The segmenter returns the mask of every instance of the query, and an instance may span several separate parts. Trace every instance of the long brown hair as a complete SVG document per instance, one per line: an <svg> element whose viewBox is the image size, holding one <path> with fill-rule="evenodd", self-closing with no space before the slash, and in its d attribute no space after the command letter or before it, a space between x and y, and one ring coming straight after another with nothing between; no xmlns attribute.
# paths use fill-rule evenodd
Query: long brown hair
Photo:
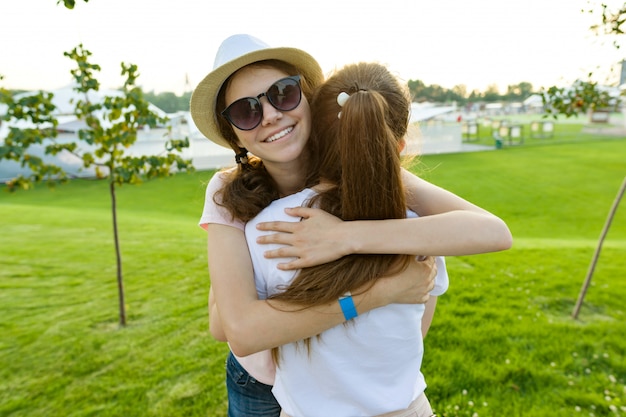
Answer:
<svg viewBox="0 0 626 417"><path fill-rule="evenodd" d="M255 156L248 155L246 163L237 164L236 168L229 173L224 187L215 194L213 198L216 204L223 206L230 212L233 218L246 222L253 218L273 201L279 198L279 194L276 183L266 169L261 159ZM246 152L245 148L240 148L237 144L238 140L233 127L220 113L225 107L225 93L235 72L224 83L218 94L216 102L215 116L222 135L226 138L236 155ZM283 61L275 60L265 60L256 62L245 67L272 68L277 69L289 75L299 75L300 71L294 66ZM313 90L322 80L308 80L301 76L300 83L303 94L309 102L312 100Z"/></svg>
<svg viewBox="0 0 626 417"><path fill-rule="evenodd" d="M308 183L322 182L331 186L317 195L311 204L346 220L405 218L407 209L404 189L401 179L400 149L407 131L410 108L408 89L382 65L374 63L360 63L347 66L335 73L316 91L311 104L313 124L311 138L307 144L308 152L314 159L308 174ZM303 269L283 292L273 295L271 299L288 301L306 307L319 305L335 301L346 292L369 287L379 277L403 270L413 256L406 255L349 255L333 262ZM341 108L337 102L337 96L343 92L350 94L349 98Z"/></svg>

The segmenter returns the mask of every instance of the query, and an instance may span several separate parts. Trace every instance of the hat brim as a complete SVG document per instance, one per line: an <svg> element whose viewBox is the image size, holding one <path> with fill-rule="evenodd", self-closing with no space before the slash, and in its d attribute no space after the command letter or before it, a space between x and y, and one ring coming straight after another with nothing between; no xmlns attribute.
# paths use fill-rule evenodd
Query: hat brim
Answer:
<svg viewBox="0 0 626 417"><path fill-rule="evenodd" d="M262 49L245 54L220 66L208 74L198 85L191 95L190 110L194 123L201 133L210 140L224 147L231 148L229 142L223 137L218 126L217 119L218 115L216 107L217 95L223 84L233 73L246 66L255 62L267 60L278 60L286 62L298 68L301 76L305 78L309 84L316 86L323 81L323 73L318 63L311 55L297 48L281 47Z"/></svg>

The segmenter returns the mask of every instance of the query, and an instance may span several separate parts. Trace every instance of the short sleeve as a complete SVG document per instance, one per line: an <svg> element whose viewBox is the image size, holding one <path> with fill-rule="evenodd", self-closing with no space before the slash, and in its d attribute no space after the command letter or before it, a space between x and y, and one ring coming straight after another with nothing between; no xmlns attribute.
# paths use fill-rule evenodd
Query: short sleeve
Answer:
<svg viewBox="0 0 626 417"><path fill-rule="evenodd" d="M212 177L207 186L205 196L205 201L203 211L199 222L199 226L206 230L209 223L220 224L230 226L243 230L244 230L245 224L243 221L233 218L229 211L224 207L217 204L214 198L216 193L225 186L224 172L218 172Z"/></svg>

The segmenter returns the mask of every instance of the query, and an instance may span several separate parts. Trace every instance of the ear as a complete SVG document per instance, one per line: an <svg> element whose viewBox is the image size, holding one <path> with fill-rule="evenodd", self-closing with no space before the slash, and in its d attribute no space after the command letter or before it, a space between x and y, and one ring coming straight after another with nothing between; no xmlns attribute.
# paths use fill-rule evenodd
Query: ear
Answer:
<svg viewBox="0 0 626 417"><path fill-rule="evenodd" d="M398 150L400 154L403 150L404 150L406 146L406 142L405 138L403 138L399 141L398 146Z"/></svg>

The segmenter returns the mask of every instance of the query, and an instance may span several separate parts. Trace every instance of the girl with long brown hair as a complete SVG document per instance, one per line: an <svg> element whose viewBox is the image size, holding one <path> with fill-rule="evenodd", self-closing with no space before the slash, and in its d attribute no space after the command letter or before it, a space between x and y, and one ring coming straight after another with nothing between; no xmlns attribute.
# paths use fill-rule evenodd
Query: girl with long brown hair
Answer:
<svg viewBox="0 0 626 417"><path fill-rule="evenodd" d="M359 63L340 69L318 88L311 105L314 123L309 144L318 148L309 152L320 157L310 174L319 181L317 185L273 202L246 225L246 236L252 257L257 288L265 292L270 304L280 301L312 309L339 300L349 324L330 329L315 337L284 345L276 350L277 372L273 391L285 415L301 417L329 416L340 417L373 416L395 412L401 415L430 416L432 411L424 394L426 383L420 369L423 350L421 324L425 305L392 304L360 315L351 298L354 293L370 286L386 274L402 272L414 259L415 255L349 255L328 263L295 271L278 270L279 259L267 260L263 255L264 248L256 242L258 234L257 223L285 219L285 207L306 206L319 208L345 221L399 219L416 215L408 212L400 158L407 131L410 107L408 89L381 64ZM440 295L448 286L444 267L439 267L435 295Z"/></svg>

